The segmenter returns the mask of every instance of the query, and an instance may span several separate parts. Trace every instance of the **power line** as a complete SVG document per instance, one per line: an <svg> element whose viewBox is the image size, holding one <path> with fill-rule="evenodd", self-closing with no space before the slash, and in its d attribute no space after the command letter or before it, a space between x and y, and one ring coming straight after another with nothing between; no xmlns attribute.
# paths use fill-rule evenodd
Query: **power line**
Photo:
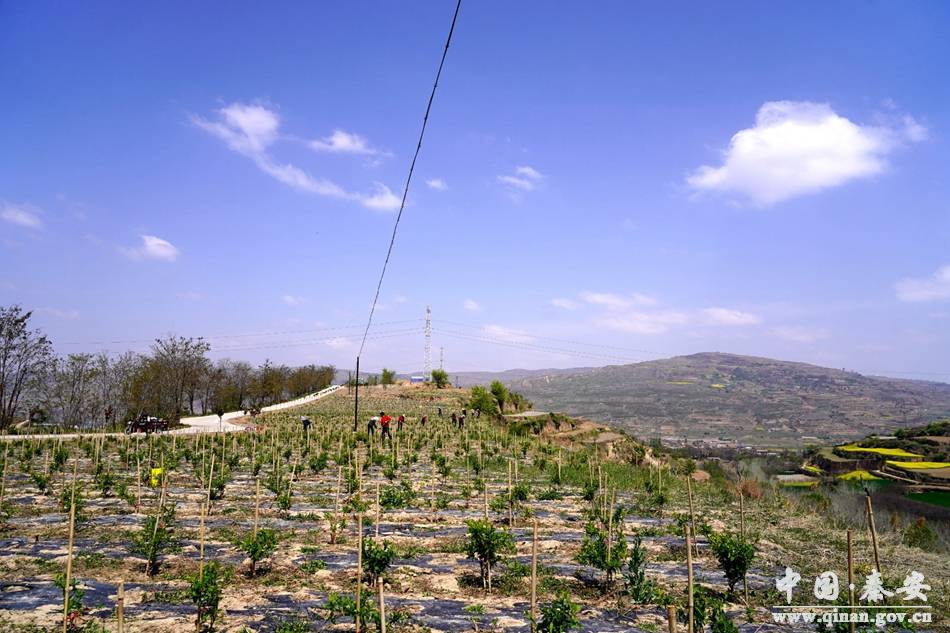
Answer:
<svg viewBox="0 0 950 633"><path fill-rule="evenodd" d="M460 8L461 0L457 0L457 3L432 89L429 96L417 144L409 169L398 213L395 221L391 238L378 283L363 338L359 349L358 358L362 353L366 339L371 325L385 275L393 248L398 228L404 209L416 162L419 155L433 101L452 37Z"/></svg>

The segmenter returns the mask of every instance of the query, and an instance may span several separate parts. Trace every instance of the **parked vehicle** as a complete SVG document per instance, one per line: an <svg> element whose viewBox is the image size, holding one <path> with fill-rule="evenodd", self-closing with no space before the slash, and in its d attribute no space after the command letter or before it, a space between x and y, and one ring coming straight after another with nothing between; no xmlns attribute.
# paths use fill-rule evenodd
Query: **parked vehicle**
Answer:
<svg viewBox="0 0 950 633"><path fill-rule="evenodd" d="M125 430L125 433L129 434L139 432L143 432L147 434L154 432L163 432L168 431L169 427L168 421L157 417L143 414L137 418L127 422Z"/></svg>

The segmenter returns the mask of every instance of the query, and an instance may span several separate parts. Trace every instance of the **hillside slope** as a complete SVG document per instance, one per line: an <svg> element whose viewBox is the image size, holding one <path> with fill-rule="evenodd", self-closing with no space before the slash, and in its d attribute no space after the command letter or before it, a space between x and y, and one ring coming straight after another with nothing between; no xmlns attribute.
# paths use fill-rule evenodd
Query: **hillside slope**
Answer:
<svg viewBox="0 0 950 633"><path fill-rule="evenodd" d="M581 370L577 373L537 374L511 378L505 382L534 401L536 408L556 410L617 425L645 438L662 437L670 441L688 438L714 444L765 446L791 446L809 442L809 436L826 443L855 439L871 433L887 433L898 427L924 423L950 415L950 384L865 376L857 373L792 362L719 353L704 353L627 365Z"/></svg>

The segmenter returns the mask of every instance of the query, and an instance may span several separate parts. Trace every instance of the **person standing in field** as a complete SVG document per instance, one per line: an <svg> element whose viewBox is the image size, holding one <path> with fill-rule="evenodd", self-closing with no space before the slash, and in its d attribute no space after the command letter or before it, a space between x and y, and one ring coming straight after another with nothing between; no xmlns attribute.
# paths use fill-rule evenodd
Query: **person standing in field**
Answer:
<svg viewBox="0 0 950 633"><path fill-rule="evenodd" d="M422 427L426 427L425 426L427 422L427 415L423 415L420 420L420 423Z"/></svg>
<svg viewBox="0 0 950 633"><path fill-rule="evenodd" d="M381 442L383 442L387 436L392 444L392 438L390 428L390 424L393 419L384 412L380 412Z"/></svg>
<svg viewBox="0 0 950 633"><path fill-rule="evenodd" d="M466 416L464 411L463 409L463 413L458 419L458 428L460 431L464 429L465 420Z"/></svg>
<svg viewBox="0 0 950 633"><path fill-rule="evenodd" d="M456 413L452 411L451 417L451 421L453 426L457 426L458 422L458 417Z"/></svg>
<svg viewBox="0 0 950 633"><path fill-rule="evenodd" d="M379 418L375 416L370 418L367 424L367 431L370 436L375 436L376 429Z"/></svg>
<svg viewBox="0 0 950 633"><path fill-rule="evenodd" d="M401 414L400 414L397 419L397 430L398 432L402 432L405 421L405 416Z"/></svg>

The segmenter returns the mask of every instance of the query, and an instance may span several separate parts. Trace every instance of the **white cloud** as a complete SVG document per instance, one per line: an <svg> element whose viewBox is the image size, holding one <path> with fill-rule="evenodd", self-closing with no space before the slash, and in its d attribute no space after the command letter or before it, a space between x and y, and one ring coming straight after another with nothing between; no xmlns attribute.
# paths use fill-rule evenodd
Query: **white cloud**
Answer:
<svg viewBox="0 0 950 633"><path fill-rule="evenodd" d="M296 306L304 303L304 299L300 297L288 294L286 294L281 297L281 299L284 303L289 306Z"/></svg>
<svg viewBox="0 0 950 633"><path fill-rule="evenodd" d="M316 151L336 153L344 153L373 156L382 154L379 150L371 146L365 138L357 134L351 133L337 129L332 132L330 136L321 139L310 141L307 145Z"/></svg>
<svg viewBox="0 0 950 633"><path fill-rule="evenodd" d="M132 259L141 260L146 259L162 261L173 262L178 258L180 252L173 244L159 237L150 235L141 235L142 243L140 247L124 247L120 249L127 256Z"/></svg>
<svg viewBox="0 0 950 633"><path fill-rule="evenodd" d="M326 345L334 349L342 349L347 347L351 345L350 339L346 337L335 337L325 341Z"/></svg>
<svg viewBox="0 0 950 633"><path fill-rule="evenodd" d="M638 293L630 295L619 295L611 293L588 292L581 293L580 297L584 301L590 304L603 306L609 309L619 310L639 306L652 306L657 303L656 299L652 297Z"/></svg>
<svg viewBox="0 0 950 633"><path fill-rule="evenodd" d="M480 330L483 336L492 338L511 343L529 343L535 341L536 338L525 333L498 325L486 325Z"/></svg>
<svg viewBox="0 0 950 633"><path fill-rule="evenodd" d="M578 306L577 302L569 299L561 298L554 298L549 301L552 306L568 310L575 310Z"/></svg>
<svg viewBox="0 0 950 633"><path fill-rule="evenodd" d="M514 175L501 175L497 176L498 181L510 187L526 191L530 191L534 190L543 178L543 175L537 170L529 166L517 166L514 171Z"/></svg>
<svg viewBox="0 0 950 633"><path fill-rule="evenodd" d="M820 328L809 328L798 326L781 326L772 329L773 333L778 337L785 340L797 343L812 343L820 340L829 338L830 334L826 329Z"/></svg>
<svg viewBox="0 0 950 633"><path fill-rule="evenodd" d="M684 313L676 311L630 311L619 313L610 313L596 320L595 323L606 328L632 333L649 335L666 333L671 326L684 324L689 321L689 317Z"/></svg>
<svg viewBox="0 0 950 633"><path fill-rule="evenodd" d="M356 197L363 205L370 209L386 211L399 209L401 202L401 198L393 193L386 185L379 183L375 183L376 191L374 194L370 195L357 194Z"/></svg>
<svg viewBox="0 0 950 633"><path fill-rule="evenodd" d="M402 295L398 295L393 298L393 303L398 304L402 304L406 303L408 300L407 296Z"/></svg>
<svg viewBox="0 0 950 633"><path fill-rule="evenodd" d="M273 158L269 150L280 138L280 117L276 111L260 104L245 104L236 102L217 110L217 120L208 120L198 116L190 117L193 124L222 141L232 150L252 160L260 170L282 183L300 191L357 202L372 210L393 210L399 208L400 200L387 186L375 182L375 192L368 194L349 191L327 179L314 177L295 165L281 162ZM315 149L338 153L379 154L378 150L371 148L362 137L337 130L331 136L319 141L312 141L308 144Z"/></svg>
<svg viewBox="0 0 950 633"><path fill-rule="evenodd" d="M900 300L906 302L921 302L941 300L950 298L950 264L938 268L930 277L920 278L904 278L895 285L897 296Z"/></svg>
<svg viewBox="0 0 950 633"><path fill-rule="evenodd" d="M762 320L758 315L733 309L717 307L703 309L703 313L710 322L717 325L734 326L744 326L761 324Z"/></svg>
<svg viewBox="0 0 950 633"><path fill-rule="evenodd" d="M425 181L428 187L434 190L440 191L444 191L448 189L448 186L445 181L439 178L432 178Z"/></svg>
<svg viewBox="0 0 950 633"><path fill-rule="evenodd" d="M40 210L28 204L21 204L17 205L0 202L0 218L9 223L31 229L38 230L43 228L43 224L40 216Z"/></svg>
<svg viewBox="0 0 950 633"><path fill-rule="evenodd" d="M754 127L741 130L733 136L723 156L723 163L720 167L703 166L687 177L687 184L696 191L720 193L746 200L758 206L767 206L795 197L837 186L854 179L871 177L886 170L886 156L903 141L919 141L926 138L927 130L910 117L905 117L899 126L861 126L835 113L829 105L804 101L765 102L758 111Z"/></svg>
<svg viewBox="0 0 950 633"><path fill-rule="evenodd" d="M477 312L482 311L482 307L479 303L472 299L466 298L463 302L463 308L467 311L473 312Z"/></svg>
<svg viewBox="0 0 950 633"><path fill-rule="evenodd" d="M47 314L56 318L67 320L74 320L79 318L80 314L78 310L74 309L66 309L66 310L46 307L40 310L42 313Z"/></svg>

